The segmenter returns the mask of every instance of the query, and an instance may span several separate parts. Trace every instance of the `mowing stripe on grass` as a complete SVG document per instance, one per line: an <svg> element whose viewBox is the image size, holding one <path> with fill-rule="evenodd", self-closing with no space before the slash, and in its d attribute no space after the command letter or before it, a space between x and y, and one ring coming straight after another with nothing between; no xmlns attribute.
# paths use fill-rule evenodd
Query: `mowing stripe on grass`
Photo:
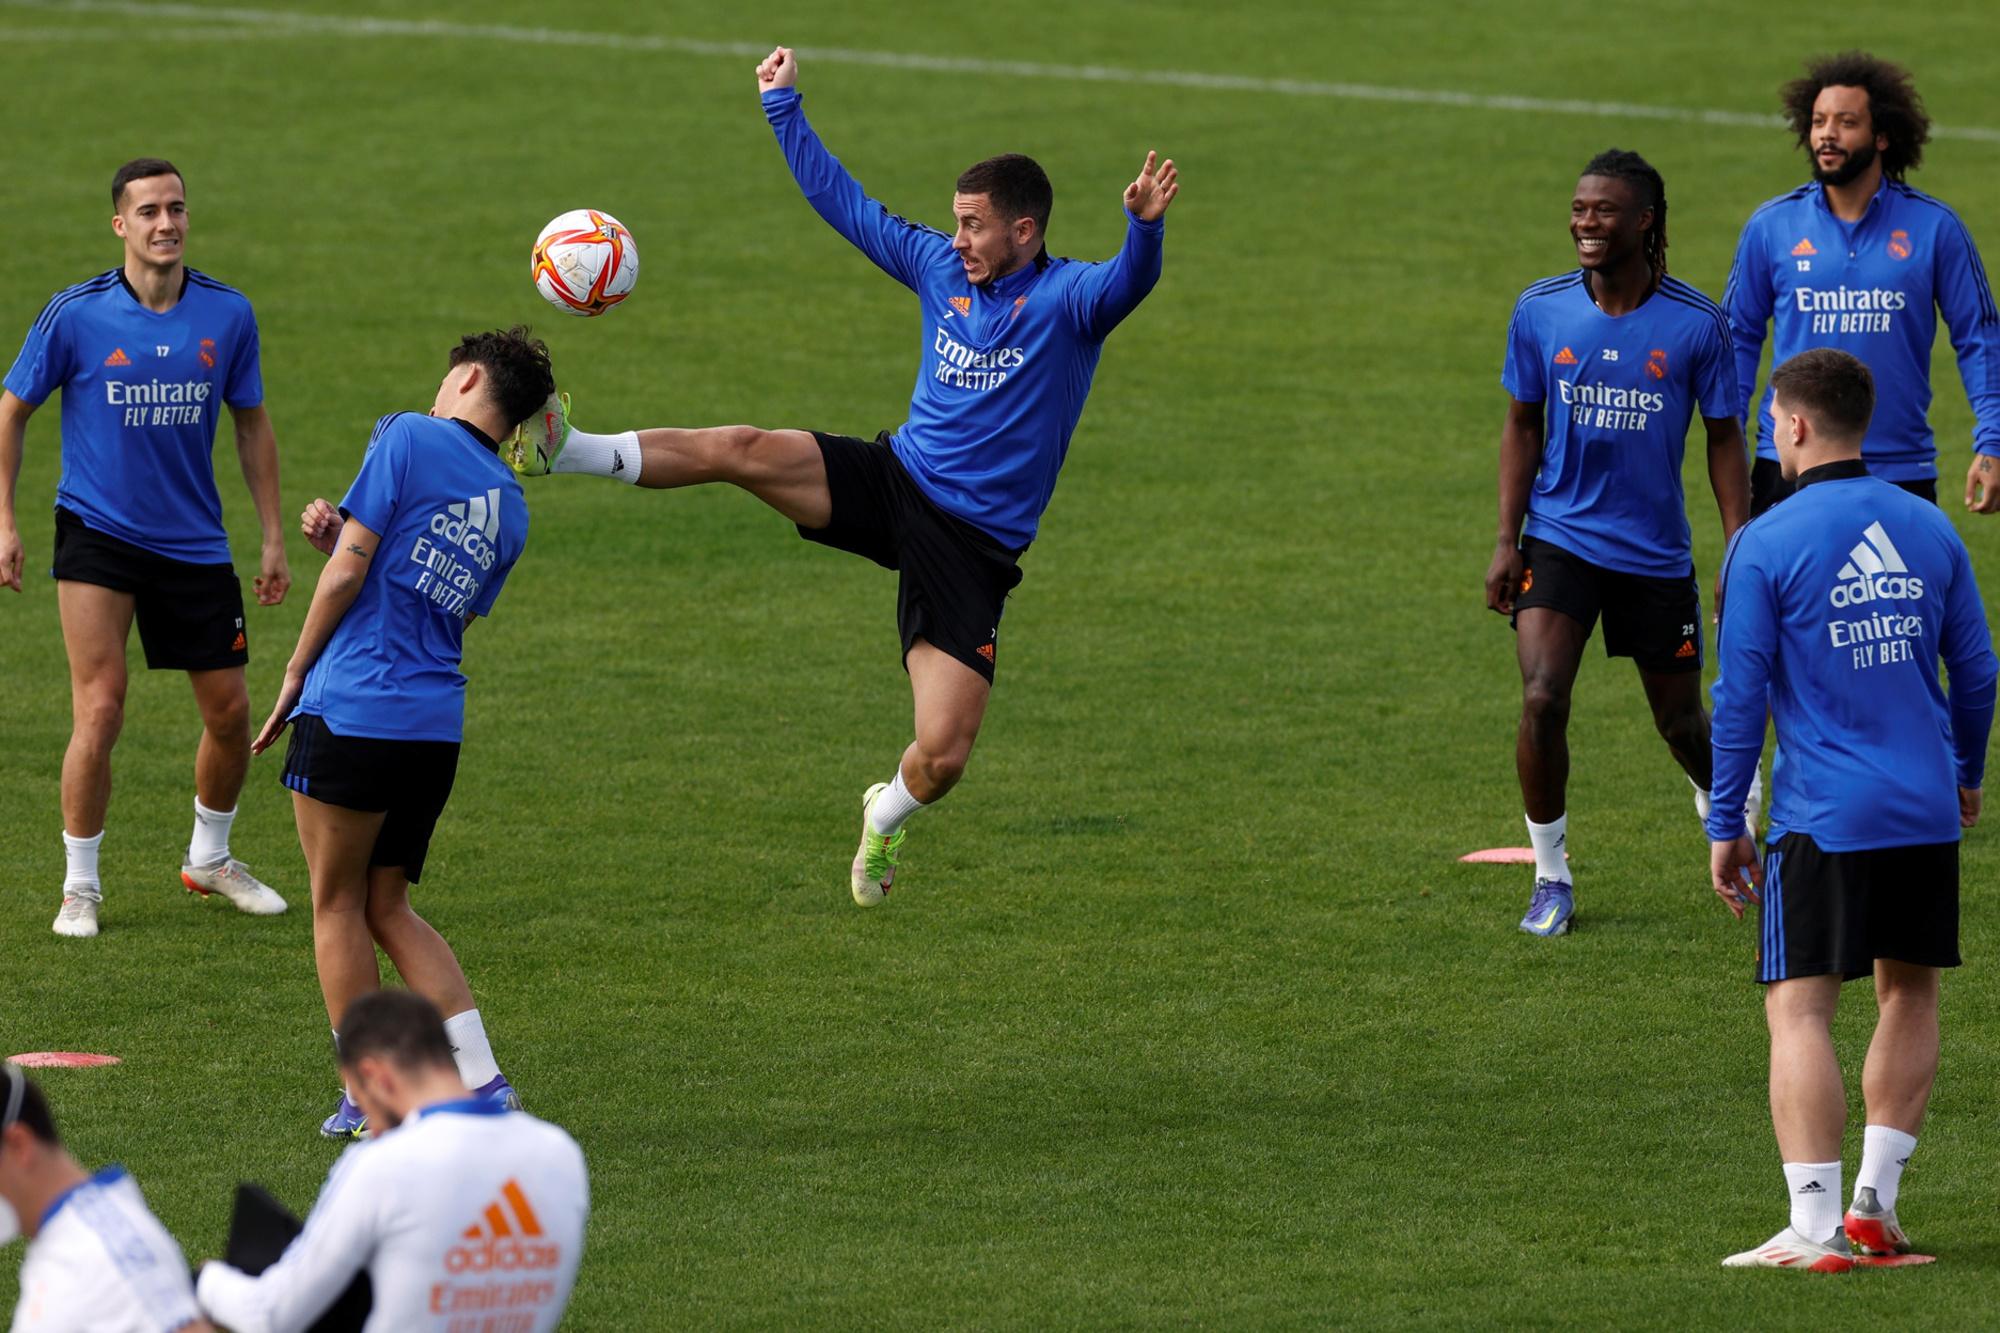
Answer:
<svg viewBox="0 0 2000 1333"><path fill-rule="evenodd" d="M1152 70L821 47L800 48L801 58L816 63L859 65L935 73L952 73L1446 107L1488 111L1659 121L1769 130L1785 127L1780 116L1712 108L1689 108L1579 99L1554 99L1442 89L1403 88L1337 81L1281 79L1190 71ZM181 19L237 26L216 29L215 37L241 38L245 26L278 37L309 33L352 37L434 37L758 59L770 51L766 44L716 41L652 34L578 31L428 19L391 19L133 0L0 0L7 7L64 12ZM2000 143L2000 127L1933 125L1932 137ZM0 30L0 41L62 41L59 29ZM96 36L90 29L75 29L78 39ZM183 32L176 36L200 38L203 34Z"/></svg>

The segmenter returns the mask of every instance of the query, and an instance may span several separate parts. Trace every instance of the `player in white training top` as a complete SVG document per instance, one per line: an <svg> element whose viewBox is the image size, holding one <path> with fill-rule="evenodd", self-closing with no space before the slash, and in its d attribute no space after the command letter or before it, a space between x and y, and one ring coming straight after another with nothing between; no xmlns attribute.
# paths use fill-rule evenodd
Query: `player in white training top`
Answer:
<svg viewBox="0 0 2000 1333"><path fill-rule="evenodd" d="M429 1002L406 991L365 994L348 1008L339 1025L341 1072L376 1135L347 1150L336 1163L303 1230L276 1264L255 1278L219 1261L203 1265L196 1291L203 1312L237 1333L292 1333L309 1328L364 1267L371 1278L373 1306L366 1333L443 1333L468 1328L540 1333L555 1329L566 1307L579 1263L589 1200L585 1163L580 1148L562 1129L471 1094L457 1073L441 1016Z"/></svg>
<svg viewBox="0 0 2000 1333"><path fill-rule="evenodd" d="M30 1242L19 1274L20 1296L11 1327L14 1333L214 1333L198 1312L183 1251L148 1209L135 1181L119 1166L89 1176L61 1144L46 1099L15 1065L0 1065L0 1248L24 1233Z"/></svg>

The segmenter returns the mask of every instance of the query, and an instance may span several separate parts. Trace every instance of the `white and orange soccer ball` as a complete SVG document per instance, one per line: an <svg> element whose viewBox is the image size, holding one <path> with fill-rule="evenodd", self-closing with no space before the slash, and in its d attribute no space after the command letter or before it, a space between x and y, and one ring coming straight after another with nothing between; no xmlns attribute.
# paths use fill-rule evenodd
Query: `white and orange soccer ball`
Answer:
<svg viewBox="0 0 2000 1333"><path fill-rule="evenodd" d="M595 209L574 209L558 216L542 229L532 251L532 277L538 291L551 305L572 315L595 317L627 298L637 281L640 258L631 233L611 215Z"/></svg>

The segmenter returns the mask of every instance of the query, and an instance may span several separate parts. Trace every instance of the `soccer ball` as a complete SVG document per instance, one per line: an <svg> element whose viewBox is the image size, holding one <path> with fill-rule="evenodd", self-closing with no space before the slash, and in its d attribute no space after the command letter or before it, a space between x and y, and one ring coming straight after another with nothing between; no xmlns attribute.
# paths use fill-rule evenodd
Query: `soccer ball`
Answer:
<svg viewBox="0 0 2000 1333"><path fill-rule="evenodd" d="M532 252L532 277L538 291L553 306L573 315L595 317L627 298L637 281L639 256L631 233L611 215L594 209L577 209L561 214L541 230Z"/></svg>

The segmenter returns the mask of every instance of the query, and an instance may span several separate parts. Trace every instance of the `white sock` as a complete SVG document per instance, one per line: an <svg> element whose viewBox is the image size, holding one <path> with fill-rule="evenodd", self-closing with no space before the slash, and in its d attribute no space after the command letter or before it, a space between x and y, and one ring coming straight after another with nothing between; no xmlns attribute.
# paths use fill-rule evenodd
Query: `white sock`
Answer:
<svg viewBox="0 0 2000 1333"><path fill-rule="evenodd" d="M1841 1162L1834 1161L1825 1163L1784 1163L1783 1168L1786 1178L1791 1210L1790 1226L1812 1242L1824 1244L1842 1224Z"/></svg>
<svg viewBox="0 0 2000 1333"><path fill-rule="evenodd" d="M64 886L66 893L73 886L101 890L98 864L100 846L104 836L103 832L88 838L76 838L64 831L63 837L66 853L66 871Z"/></svg>
<svg viewBox="0 0 2000 1333"><path fill-rule="evenodd" d="M1855 1183L1857 1192L1864 1187L1874 1188L1879 1203L1886 1209L1893 1209L1898 1196L1901 1174L1917 1144L1917 1137L1887 1126L1870 1124L1865 1127L1863 1152Z"/></svg>
<svg viewBox="0 0 2000 1333"><path fill-rule="evenodd" d="M500 1074L477 1008L448 1017L444 1023L445 1031L453 1047L455 1062L461 1078L470 1090L477 1090Z"/></svg>
<svg viewBox="0 0 2000 1333"><path fill-rule="evenodd" d="M188 853L188 864L195 866L210 866L229 857L229 833L237 812L234 808L224 813L210 809L197 798L194 803L195 821Z"/></svg>
<svg viewBox="0 0 2000 1333"><path fill-rule="evenodd" d="M875 832L885 837L894 835L913 813L925 806L908 791L899 768L890 786L878 795L869 812L869 823Z"/></svg>
<svg viewBox="0 0 2000 1333"><path fill-rule="evenodd" d="M572 428L559 455L550 469L552 473L578 473L607 476L634 485L639 481L642 460L637 432L626 432L615 435L594 435Z"/></svg>
<svg viewBox="0 0 2000 1333"><path fill-rule="evenodd" d="M1531 818L1526 821L1535 856L1536 878L1571 883L1571 876L1565 859L1566 841L1566 813L1548 824L1537 824Z"/></svg>

